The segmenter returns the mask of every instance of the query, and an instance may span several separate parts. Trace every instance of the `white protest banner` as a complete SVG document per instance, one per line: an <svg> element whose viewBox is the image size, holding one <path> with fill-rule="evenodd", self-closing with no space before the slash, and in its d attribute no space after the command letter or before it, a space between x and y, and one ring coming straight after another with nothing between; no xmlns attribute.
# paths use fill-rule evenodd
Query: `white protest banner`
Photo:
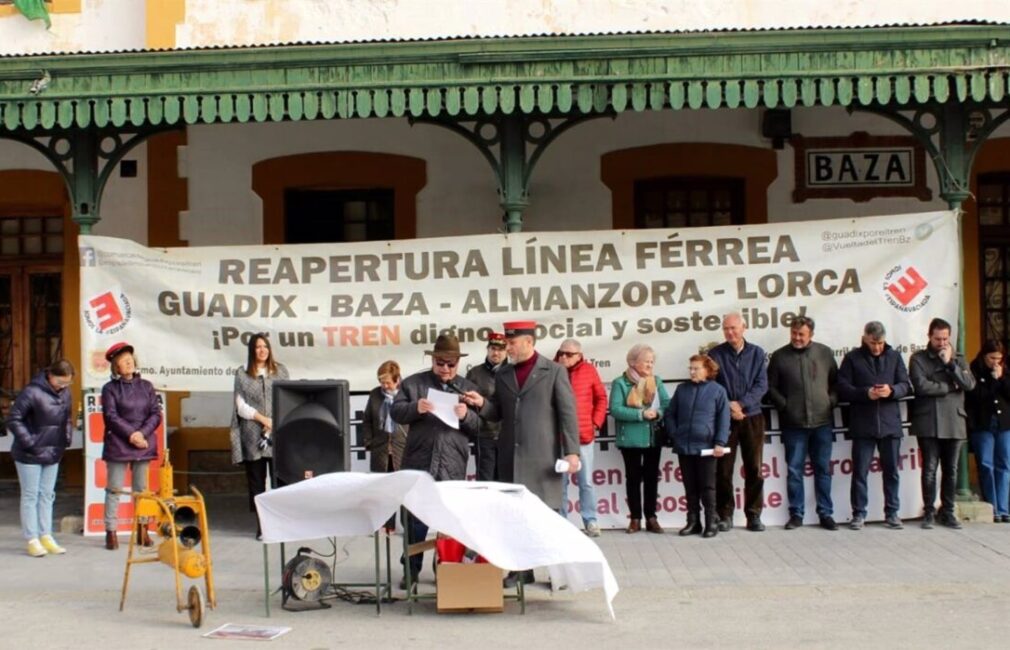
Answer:
<svg viewBox="0 0 1010 650"><path fill-rule="evenodd" d="M341 244L150 249L123 239L80 236L81 282L85 387L98 387L109 377L103 350L122 339L135 346L141 373L161 390L232 391L234 369L246 362L246 342L251 333L267 332L278 360L288 365L292 378L343 378L358 392L375 386L377 365L393 358L408 374L427 365L424 355L442 331L457 333L472 364L481 362L486 338L507 319L537 319L540 352L551 357L562 339L577 337L607 382L623 372L625 352L635 343L649 343L657 352L657 375L667 380L685 376L688 357L702 347L721 340L721 315L739 310L749 325L748 339L771 351L788 342L788 325L797 313L817 319L815 338L839 351L858 344L863 322L879 319L887 328L889 341L906 354L925 343L928 321L936 315L956 322L960 265L956 215L947 212L711 228L525 233Z"/></svg>

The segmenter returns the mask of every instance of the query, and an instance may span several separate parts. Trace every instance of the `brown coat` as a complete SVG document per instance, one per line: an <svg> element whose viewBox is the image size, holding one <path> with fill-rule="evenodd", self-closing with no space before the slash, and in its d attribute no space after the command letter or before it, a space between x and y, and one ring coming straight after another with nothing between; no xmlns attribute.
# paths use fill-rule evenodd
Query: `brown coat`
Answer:
<svg viewBox="0 0 1010 650"><path fill-rule="evenodd" d="M394 432L391 437L384 429L382 424L381 409L384 398L381 387L375 387L370 393L362 417L362 441L369 452L370 472L383 473L387 471L388 455L392 456L393 471L399 471L404 450L406 446L409 426L401 424L394 423Z"/></svg>

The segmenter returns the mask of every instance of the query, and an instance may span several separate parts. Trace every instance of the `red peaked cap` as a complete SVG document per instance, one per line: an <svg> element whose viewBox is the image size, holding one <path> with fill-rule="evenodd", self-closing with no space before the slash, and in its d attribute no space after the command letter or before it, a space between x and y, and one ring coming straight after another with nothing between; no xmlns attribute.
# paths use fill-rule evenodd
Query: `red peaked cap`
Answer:
<svg viewBox="0 0 1010 650"><path fill-rule="evenodd" d="M506 343L506 338L504 333L493 332L489 334L487 342L488 346L505 347Z"/></svg>
<svg viewBox="0 0 1010 650"><path fill-rule="evenodd" d="M535 335L537 321L529 320L519 321L506 322L503 324L504 330L504 336L507 338L523 335Z"/></svg>
<svg viewBox="0 0 1010 650"><path fill-rule="evenodd" d="M105 359L111 363L116 356L121 353L124 352L134 353L134 348L128 342L122 341L124 342L118 342L109 347L105 353Z"/></svg>

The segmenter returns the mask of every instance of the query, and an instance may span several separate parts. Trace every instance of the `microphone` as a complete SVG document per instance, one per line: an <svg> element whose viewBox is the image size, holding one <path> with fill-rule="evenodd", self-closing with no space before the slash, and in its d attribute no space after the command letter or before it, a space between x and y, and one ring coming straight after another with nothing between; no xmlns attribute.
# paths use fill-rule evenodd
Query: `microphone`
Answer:
<svg viewBox="0 0 1010 650"><path fill-rule="evenodd" d="M459 395L461 403L466 404L468 408L477 411L476 407L466 402L462 399L466 392L457 386L451 381L446 384L446 388L450 391L455 393Z"/></svg>

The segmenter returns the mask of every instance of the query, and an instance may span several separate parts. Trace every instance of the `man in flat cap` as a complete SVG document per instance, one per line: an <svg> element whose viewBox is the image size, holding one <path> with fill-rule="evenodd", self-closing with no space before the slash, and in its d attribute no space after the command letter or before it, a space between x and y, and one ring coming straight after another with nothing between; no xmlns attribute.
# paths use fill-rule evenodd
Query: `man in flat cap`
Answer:
<svg viewBox="0 0 1010 650"><path fill-rule="evenodd" d="M466 378L476 384L480 393L486 398L493 394L495 389L495 377L507 363L506 342L504 333L493 332L488 336L486 357L483 363L472 368L467 373ZM487 420L481 417L476 449L477 455L477 480L486 481L496 481L497 443L501 426L500 422Z"/></svg>
<svg viewBox="0 0 1010 650"><path fill-rule="evenodd" d="M555 461L562 458L568 462L567 472L574 473L579 469L579 436L575 400L567 371L560 365L538 354L534 348L536 323L532 321L505 322L506 349L510 363L496 375L494 394L486 399L477 391L467 392L465 400L480 410L481 416L492 421L501 421L497 463L499 481L522 483L554 510L560 510L562 499L561 483L555 468ZM506 586L518 580L533 582L533 571L524 571L521 575L511 574L506 580Z"/></svg>
<svg viewBox="0 0 1010 650"><path fill-rule="evenodd" d="M455 414L459 419L459 429L447 424L435 415L436 405L427 398L430 390L461 394L478 389L475 384L457 375L461 354L458 339L452 335L443 334L438 337L433 350L425 352L433 357L431 369L419 372L404 379L391 407L391 417L397 424L408 425L410 429L400 468L426 471L437 480L465 480L469 451L469 440L477 435L479 424L477 413L462 403L456 405ZM408 513L405 526L410 544L423 541L427 535L428 525ZM400 589L414 588L422 567L423 553L410 556L410 577L405 574Z"/></svg>

